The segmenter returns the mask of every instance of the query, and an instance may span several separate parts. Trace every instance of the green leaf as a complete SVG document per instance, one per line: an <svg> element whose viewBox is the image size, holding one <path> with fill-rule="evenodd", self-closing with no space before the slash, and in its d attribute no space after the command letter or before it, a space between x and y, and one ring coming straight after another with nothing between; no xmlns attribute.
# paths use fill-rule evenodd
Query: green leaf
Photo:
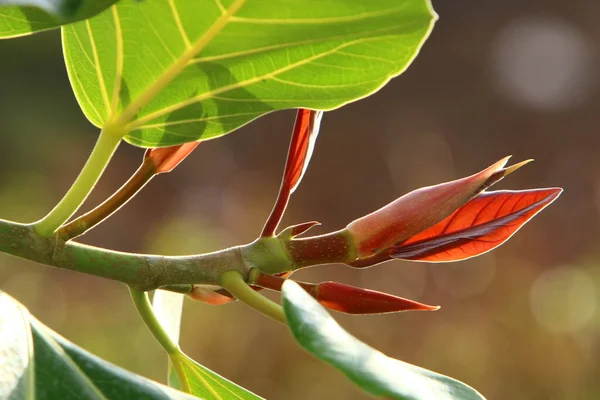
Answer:
<svg viewBox="0 0 600 400"><path fill-rule="evenodd" d="M373 395L395 399L426 400L480 400L484 399L476 390L452 378L388 357L349 334L326 312L324 308L297 284L289 279L282 287L284 309L289 326L295 338L310 353L337 368L364 390Z"/></svg>
<svg viewBox="0 0 600 400"><path fill-rule="evenodd" d="M88 119L98 127L111 126L128 133L125 139L132 144L147 147L172 145L223 135L268 112L295 107L330 110L371 94L407 68L431 30L436 17L428 0L330 0L326 2L315 0L266 1L262 0L190 0L144 1L122 0L115 6L92 19L63 27L63 46L70 79L79 103Z"/></svg>
<svg viewBox="0 0 600 400"><path fill-rule="evenodd" d="M43 400L134 399L155 400L178 399L197 399L192 396L175 390L124 370L97 357L76 346L48 328L29 315L25 308L9 296L0 291L0 399L33 399L35 390L35 399Z"/></svg>
<svg viewBox="0 0 600 400"><path fill-rule="evenodd" d="M261 399L260 397L252 393L201 365L181 352L177 357L191 389L191 393L207 400L218 400L231 398L240 399ZM154 294L152 305L156 316L164 329L170 337L173 342L178 343L183 302L183 295L161 290L157 290ZM171 362L169 362L168 375L169 386L180 389L181 385L179 381L175 370Z"/></svg>
<svg viewBox="0 0 600 400"><path fill-rule="evenodd" d="M113 4L119 0L0 0L0 39L16 37L54 28L69 23L86 19L94 16Z"/></svg>
<svg viewBox="0 0 600 400"><path fill-rule="evenodd" d="M251 400L263 399L262 398L215 373L183 354L181 359L185 375L191 388L191 393L206 400L236 399ZM174 370L171 368L169 376L169 385L173 387L179 388L180 384Z"/></svg>

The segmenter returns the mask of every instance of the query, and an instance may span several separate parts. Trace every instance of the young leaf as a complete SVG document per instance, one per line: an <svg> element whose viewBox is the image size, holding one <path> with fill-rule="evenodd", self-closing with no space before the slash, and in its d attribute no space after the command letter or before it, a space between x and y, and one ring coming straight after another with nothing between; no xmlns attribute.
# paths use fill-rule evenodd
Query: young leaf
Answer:
<svg viewBox="0 0 600 400"><path fill-rule="evenodd" d="M191 0L167 1L122 1L94 18L63 27L63 46L69 76L77 99L87 118L97 126L116 124L130 133L124 138L130 143L145 147L160 147L215 137L228 133L268 112L290 108L333 109L372 93L405 70L416 55L432 27L436 17L428 0L330 1L311 4L303 0L289 0L284 2Z"/></svg>
<svg viewBox="0 0 600 400"><path fill-rule="evenodd" d="M190 385L192 394L206 400L219 400L228 399L251 400L258 400L262 398L252 393L215 373L199 364L187 356L183 355L183 367L186 378ZM171 369L169 375L169 385L178 388L180 384L174 371Z"/></svg>
<svg viewBox="0 0 600 400"><path fill-rule="evenodd" d="M376 396L395 399L409 400L479 400L484 399L476 390L456 380L398 360L390 358L357 339L344 330L314 299L293 281L287 281L283 286L283 305L287 321L292 333L301 346L310 353L335 367L365 391Z"/></svg>
<svg viewBox="0 0 600 400"><path fill-rule="evenodd" d="M56 28L65 24L86 19L95 15L114 4L118 0L4 0L0 0L0 39L16 37L25 35L40 31Z"/></svg>
<svg viewBox="0 0 600 400"><path fill-rule="evenodd" d="M304 109L298 109L297 115L288 152L285 169L277 199L273 209L262 231L261 236L273 236L282 218L291 195L297 188L309 164L319 130L322 112ZM311 222L304 230L305 231L316 224Z"/></svg>
<svg viewBox="0 0 600 400"><path fill-rule="evenodd" d="M484 192L457 210L444 220L390 249L390 256L395 258L433 262L448 262L461 260L479 255L489 251L499 246L507 240L518 230L538 213L554 201L563 191L559 188L517 191L506 191Z"/></svg>

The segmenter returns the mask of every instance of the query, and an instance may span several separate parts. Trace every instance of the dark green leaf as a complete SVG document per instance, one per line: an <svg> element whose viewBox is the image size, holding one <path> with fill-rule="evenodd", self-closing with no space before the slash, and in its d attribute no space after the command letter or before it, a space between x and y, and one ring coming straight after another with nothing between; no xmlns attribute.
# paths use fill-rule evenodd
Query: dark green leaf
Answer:
<svg viewBox="0 0 600 400"><path fill-rule="evenodd" d="M42 400L132 399L155 400L178 399L196 399L196 397L180 392L127 371L105 361L91 354L71 343L36 320L28 314L24 307L5 294L0 292L0 398L17 399L33 399L33 390L35 386L35 399ZM35 364L35 374L31 365ZM30 359L33 355L35 362Z"/></svg>
<svg viewBox="0 0 600 400"><path fill-rule="evenodd" d="M406 400L482 400L483 398L476 390L454 379L389 357L355 338L338 325L325 309L296 283L289 280L282 287L284 309L289 326L294 336L307 351L338 369L364 390L377 396Z"/></svg>
<svg viewBox="0 0 600 400"><path fill-rule="evenodd" d="M268 112L295 107L330 110L373 93L408 67L431 30L435 16L428 0L330 0L325 2L318 0L261 1L257 0L191 0L141 1L124 0L92 19L63 27L65 56L71 82L80 105L88 119L98 127L117 126L129 143L145 147L166 146L224 135Z"/></svg>
<svg viewBox="0 0 600 400"><path fill-rule="evenodd" d="M0 399L35 399L35 384L32 335L28 320L29 315L26 309L7 295L1 292L0 293Z"/></svg>
<svg viewBox="0 0 600 400"><path fill-rule="evenodd" d="M113 4L119 0L0 0L0 38L8 38L21 36L44 30L55 28L65 24L86 19L92 17Z"/></svg>

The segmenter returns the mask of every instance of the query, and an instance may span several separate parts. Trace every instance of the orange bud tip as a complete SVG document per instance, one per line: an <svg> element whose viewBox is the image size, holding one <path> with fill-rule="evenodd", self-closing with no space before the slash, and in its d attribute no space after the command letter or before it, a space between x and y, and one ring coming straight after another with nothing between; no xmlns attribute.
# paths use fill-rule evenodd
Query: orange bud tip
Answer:
<svg viewBox="0 0 600 400"><path fill-rule="evenodd" d="M188 296L194 300L202 302L206 304L215 305L220 305L228 303L235 301L235 299L231 297L216 292L208 287L204 287L196 285L193 286L192 292Z"/></svg>
<svg viewBox="0 0 600 400"><path fill-rule="evenodd" d="M154 165L157 174L170 172L180 163L197 147L200 142L190 142L179 145L159 148L148 149L145 154L145 159L151 159Z"/></svg>

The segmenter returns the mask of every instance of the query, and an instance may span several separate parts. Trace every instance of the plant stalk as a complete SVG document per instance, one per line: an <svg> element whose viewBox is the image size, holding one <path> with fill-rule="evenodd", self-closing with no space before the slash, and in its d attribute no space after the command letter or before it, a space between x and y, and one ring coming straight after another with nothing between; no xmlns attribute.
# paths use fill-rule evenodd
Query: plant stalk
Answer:
<svg viewBox="0 0 600 400"><path fill-rule="evenodd" d="M122 136L119 132L114 131L110 129L103 129L100 134L93 150L79 175L68 191L58 204L42 219L34 223L35 230L40 236L49 237L69 219L78 209L85 200L99 179L120 143Z"/></svg>
<svg viewBox="0 0 600 400"><path fill-rule="evenodd" d="M169 335L165 330L156 316L149 299L147 292L142 291L129 287L131 296L135 306L142 319L153 335L167 353L173 366L173 368L177 375L181 388L184 392L191 393L191 388L183 367L184 357L179 345L173 341Z"/></svg>
<svg viewBox="0 0 600 400"><path fill-rule="evenodd" d="M117 211L140 191L156 174L155 168L152 160L145 159L141 165L125 184L106 200L95 208L65 225L60 228L57 233L63 240L67 241L84 234Z"/></svg>
<svg viewBox="0 0 600 400"><path fill-rule="evenodd" d="M263 296L254 290L246 283L242 274L236 271L230 271L223 274L220 281L220 285L230 293L240 300L263 314L280 322L286 324L285 315L281 306Z"/></svg>

